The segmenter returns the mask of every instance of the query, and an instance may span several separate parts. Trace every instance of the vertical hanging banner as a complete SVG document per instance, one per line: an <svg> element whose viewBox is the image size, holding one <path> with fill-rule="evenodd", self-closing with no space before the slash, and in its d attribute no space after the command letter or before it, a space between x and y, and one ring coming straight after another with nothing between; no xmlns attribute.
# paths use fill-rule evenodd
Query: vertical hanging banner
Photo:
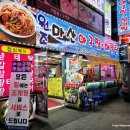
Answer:
<svg viewBox="0 0 130 130"><path fill-rule="evenodd" d="M111 38L111 4L107 1L105 1L105 37L109 38L110 40Z"/></svg>
<svg viewBox="0 0 130 130"><path fill-rule="evenodd" d="M28 130L29 122L29 112L30 88L30 84L31 66L31 61L14 61L13 60L12 65L11 81L10 86L9 102L8 111L7 122L8 130Z"/></svg>
<svg viewBox="0 0 130 130"><path fill-rule="evenodd" d="M130 5L129 0L117 0L117 14L118 28L118 37L119 35L123 35L129 33L130 33Z"/></svg>

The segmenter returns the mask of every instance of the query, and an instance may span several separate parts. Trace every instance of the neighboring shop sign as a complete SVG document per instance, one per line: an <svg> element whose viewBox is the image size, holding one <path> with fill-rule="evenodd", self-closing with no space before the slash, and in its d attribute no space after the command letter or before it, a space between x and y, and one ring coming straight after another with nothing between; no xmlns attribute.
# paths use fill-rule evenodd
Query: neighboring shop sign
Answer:
<svg viewBox="0 0 130 130"><path fill-rule="evenodd" d="M104 0L81 0L88 3L93 6L97 9L104 13Z"/></svg>
<svg viewBox="0 0 130 130"><path fill-rule="evenodd" d="M11 81L10 87L9 102L8 110L7 121L7 125L9 130L28 130L29 122L29 112L30 94L30 84L31 66L31 61L13 61L12 64Z"/></svg>
<svg viewBox="0 0 130 130"><path fill-rule="evenodd" d="M119 52L119 58L120 62L128 62L128 46L126 45L122 45L121 47L120 45Z"/></svg>
<svg viewBox="0 0 130 130"><path fill-rule="evenodd" d="M118 47L117 42L107 39L101 36L86 30L74 25L67 22L59 19L46 13L41 11L37 11L37 34L36 46L45 48L49 48L49 49L62 51L76 53L81 54L94 56L98 56L103 58L107 58L118 59L119 58L118 53L119 48ZM102 55L99 54L102 53Z"/></svg>
<svg viewBox="0 0 130 130"><path fill-rule="evenodd" d="M63 97L63 93L62 82L62 78L48 78L48 95L54 96Z"/></svg>
<svg viewBox="0 0 130 130"><path fill-rule="evenodd" d="M92 27L96 29L101 32L103 31L103 16L91 9L87 6L86 6L83 4L79 3L79 20L83 21L85 23L91 27Z"/></svg>
<svg viewBox="0 0 130 130"><path fill-rule="evenodd" d="M62 12L66 13L66 14L78 19L78 0L72 0L74 1L70 0L61 0L60 4L61 10ZM70 14L70 12L71 12L71 13Z"/></svg>
<svg viewBox="0 0 130 130"><path fill-rule="evenodd" d="M117 14L118 28L118 35L123 35L129 33L130 33L130 21L129 23L130 19L130 12L129 14L130 6L130 2L129 4L128 0L117 0Z"/></svg>
<svg viewBox="0 0 130 130"><path fill-rule="evenodd" d="M105 1L105 37L112 39L111 38L111 4L107 1Z"/></svg>
<svg viewBox="0 0 130 130"><path fill-rule="evenodd" d="M119 44L123 45L128 44L130 43L130 33L126 33L128 34L121 35L117 38L119 38Z"/></svg>
<svg viewBox="0 0 130 130"><path fill-rule="evenodd" d="M92 26L87 25L83 20L83 22L76 18L74 18L76 14L75 15L76 10L76 8L74 9L75 11L70 11L69 14L64 13L60 10L54 7L47 4L45 4L47 3L41 0L36 0L36 5L37 9L39 9L46 12L47 13L48 13L59 18L69 22L70 23L75 24L73 25L79 26L86 29L96 33L96 34L103 35L104 35L103 31L104 30L100 31L94 27ZM66 5L71 5L71 3L74 3L73 7L76 3L77 2L75 2L71 0L72 1L68 0L65 0L67 4L68 3L70 3ZM63 0L61 0L60 2L65 1ZM72 8L70 7L72 6L68 7L68 8ZM74 15L73 16L73 17L70 16Z"/></svg>
<svg viewBox="0 0 130 130"><path fill-rule="evenodd" d="M0 25L0 40L4 41L11 42L19 44L34 46L35 45L36 37L36 26L35 28L36 22L34 21L36 21L35 17L36 13L35 10L30 7L25 6L19 3L26 3L25 0L19 1L21 0L15 0L15 2L13 2L9 0L2 0L2 2L0 2L0 10L1 14ZM9 13L4 13L7 12ZM11 11L8 11L9 10Z"/></svg>
<svg viewBox="0 0 130 130"><path fill-rule="evenodd" d="M20 61L24 60L28 61L32 61L31 71L30 84L30 91L33 92L34 90L34 50L32 49L23 48L19 47L4 45L0 44L0 97L5 97L9 96L10 80L11 73L11 69L12 61Z"/></svg>

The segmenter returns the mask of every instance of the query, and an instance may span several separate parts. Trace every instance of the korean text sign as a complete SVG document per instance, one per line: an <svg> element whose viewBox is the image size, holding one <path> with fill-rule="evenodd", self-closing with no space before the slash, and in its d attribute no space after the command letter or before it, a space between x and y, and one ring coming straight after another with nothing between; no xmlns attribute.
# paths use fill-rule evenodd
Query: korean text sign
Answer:
<svg viewBox="0 0 130 130"><path fill-rule="evenodd" d="M104 13L104 0L84 0L82 1L86 2L90 4Z"/></svg>
<svg viewBox="0 0 130 130"><path fill-rule="evenodd" d="M118 50L119 50L117 42L111 41L113 40L106 39L103 37L87 30L86 30L74 25L67 22L59 19L46 13L41 11L37 11L37 42L37 46L47 48L54 50L57 50L62 51L75 53L82 54L86 55L97 56L105 58L119 59L119 55ZM102 57L101 55L102 52Z"/></svg>
<svg viewBox="0 0 130 130"><path fill-rule="evenodd" d="M63 97L63 93L62 90L63 92L62 87L62 78L48 78L48 95L56 96Z"/></svg>
<svg viewBox="0 0 130 130"><path fill-rule="evenodd" d="M30 86L30 91L33 92L34 90L34 86L33 88L34 84L34 51L33 49L21 48L22 47L9 46L0 44L0 97L5 97L9 96L10 80L11 75L11 71L12 61L22 61L20 60L32 61L31 69Z"/></svg>
<svg viewBox="0 0 130 130"><path fill-rule="evenodd" d="M128 0L117 0L117 14L118 28L118 35L123 35L129 33L130 33L130 12L129 14L130 10L130 3L129 5Z"/></svg>
<svg viewBox="0 0 130 130"><path fill-rule="evenodd" d="M14 61L13 60L12 65L11 82L10 87L9 104L8 109L7 124L9 129L14 129L12 130L19 129L25 130L28 129L29 112L29 108L30 92L30 83L31 65L31 61Z"/></svg>

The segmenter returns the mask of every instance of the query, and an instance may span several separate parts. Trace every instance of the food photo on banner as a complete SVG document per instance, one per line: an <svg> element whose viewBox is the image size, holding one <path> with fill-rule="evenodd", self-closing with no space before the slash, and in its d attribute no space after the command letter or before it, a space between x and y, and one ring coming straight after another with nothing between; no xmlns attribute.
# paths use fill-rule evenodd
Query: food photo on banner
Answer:
<svg viewBox="0 0 130 130"><path fill-rule="evenodd" d="M0 3L0 40L11 41L15 43L20 43L34 46L36 38L36 29L35 25L36 21L35 17L36 15L36 10L32 10L32 8L28 6L24 6L24 4L23 4L17 0L13 1L15 2L8 0L2 0Z"/></svg>
<svg viewBox="0 0 130 130"><path fill-rule="evenodd" d="M81 72L80 74L80 70L82 70L81 59L83 58L80 56L81 57L77 56L73 57L73 55L70 55L66 56L66 67L65 71L66 75L66 81L64 85L64 95L66 103L72 104L76 106L78 106L79 101L78 99L78 95L79 87L82 83L83 79L83 76Z"/></svg>

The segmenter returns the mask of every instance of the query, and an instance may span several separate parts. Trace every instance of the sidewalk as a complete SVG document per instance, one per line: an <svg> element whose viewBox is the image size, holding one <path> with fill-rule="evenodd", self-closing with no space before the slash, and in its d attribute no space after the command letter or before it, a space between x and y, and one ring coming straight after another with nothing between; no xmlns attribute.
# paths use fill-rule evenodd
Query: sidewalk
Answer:
<svg viewBox="0 0 130 130"><path fill-rule="evenodd" d="M95 111L97 112L91 111L84 112L69 108L65 107L62 108L57 111L50 113L49 114L49 118L47 119L43 117L36 117L38 118L34 120L32 124L32 128L29 130L111 130L130 130L130 127L123 128L123 126L122 127L118 125L129 125L130 125L130 103L127 103L123 101L120 97L117 97L117 98L110 100L107 102L98 107L99 108Z"/></svg>
<svg viewBox="0 0 130 130"><path fill-rule="evenodd" d="M32 126L30 130L53 130L60 127L72 122L80 118L90 115L90 114L94 112L92 111L85 112L79 111L71 108L65 107L63 107L57 111L49 113L49 118L45 118L43 117L37 116L37 119L34 120L32 124Z"/></svg>

